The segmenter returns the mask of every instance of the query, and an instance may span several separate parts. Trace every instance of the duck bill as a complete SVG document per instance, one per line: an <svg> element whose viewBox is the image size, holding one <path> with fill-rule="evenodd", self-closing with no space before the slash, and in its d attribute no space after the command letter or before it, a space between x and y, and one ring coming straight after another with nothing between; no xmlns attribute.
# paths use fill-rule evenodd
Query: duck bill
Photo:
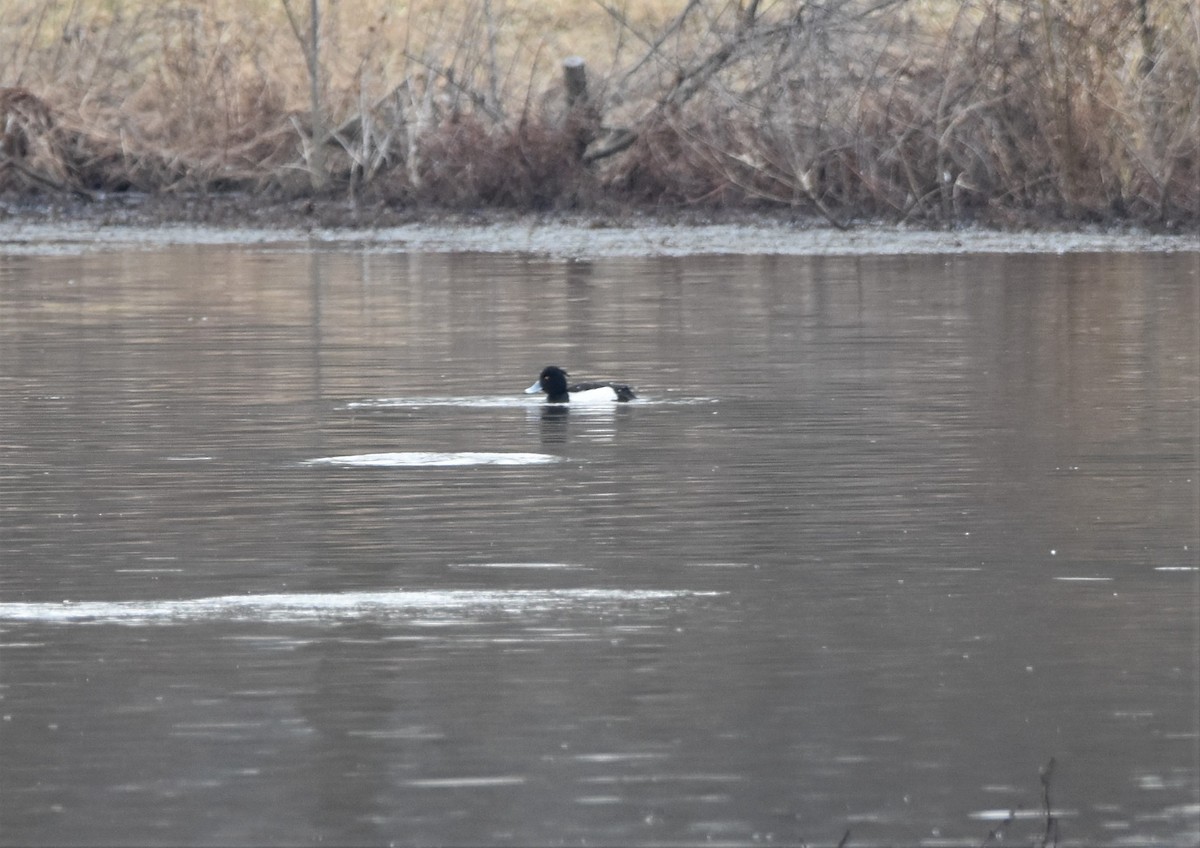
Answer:
<svg viewBox="0 0 1200 848"><path fill-rule="evenodd" d="M524 394L532 394L543 391L540 379L534 382L531 386L524 390Z"/></svg>

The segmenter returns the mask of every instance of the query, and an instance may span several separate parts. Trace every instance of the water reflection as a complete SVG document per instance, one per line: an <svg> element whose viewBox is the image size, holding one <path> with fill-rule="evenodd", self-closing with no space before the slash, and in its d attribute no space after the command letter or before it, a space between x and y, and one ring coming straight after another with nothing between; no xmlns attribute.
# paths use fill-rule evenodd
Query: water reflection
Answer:
<svg viewBox="0 0 1200 848"><path fill-rule="evenodd" d="M0 258L0 689L3 700L0 838L5 844L96 842L541 844L558 839L616 844L713 841L836 844L849 827L855 844L980 844L1003 810L1019 809L1005 839L1037 839L1040 765L1055 756L1054 800L1065 841L1094 845L1196 843L1196 646L1200 283L1195 256L747 257L560 262L533 257L181 248L128 254ZM520 392L546 361L630 380L643 399L609 408L549 406Z"/></svg>

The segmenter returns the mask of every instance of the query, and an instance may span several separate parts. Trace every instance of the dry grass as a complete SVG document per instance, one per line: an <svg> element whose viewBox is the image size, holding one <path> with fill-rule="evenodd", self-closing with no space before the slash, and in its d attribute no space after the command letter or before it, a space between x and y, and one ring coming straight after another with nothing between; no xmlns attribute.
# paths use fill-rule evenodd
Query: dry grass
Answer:
<svg viewBox="0 0 1200 848"><path fill-rule="evenodd" d="M386 0L321 0L317 55L308 51L309 0L243 0L84 3L79 0L8 0L0 12L0 107L0 190L269 191L282 196L342 193L396 205L578 210L619 203L639 207L787 208L823 216L840 225L865 217L943 224L979 219L994 223L1127 220L1189 226L1200 222L1200 11L1192 0L826 0L631 2L624 0L458 0L397 5ZM572 53L587 57L591 99L570 107L561 82L561 60ZM632 145L605 156L615 126Z"/></svg>

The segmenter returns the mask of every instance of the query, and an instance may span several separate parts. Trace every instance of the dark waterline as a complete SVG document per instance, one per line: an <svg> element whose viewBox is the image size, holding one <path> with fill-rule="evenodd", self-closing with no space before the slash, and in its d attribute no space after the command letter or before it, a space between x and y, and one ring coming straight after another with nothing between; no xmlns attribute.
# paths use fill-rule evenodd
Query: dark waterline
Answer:
<svg viewBox="0 0 1200 848"><path fill-rule="evenodd" d="M1004 844L1027 844L1046 830L1038 770L1053 756L1052 799L1063 845L1194 845L1200 837L1200 559L1200 261L1197 254L553 260L510 255L419 255L186 247L75 256L0 256L0 844L837 844L977 845L1015 809ZM609 409L552 409L520 392L549 363L634 384L643 400Z"/></svg>

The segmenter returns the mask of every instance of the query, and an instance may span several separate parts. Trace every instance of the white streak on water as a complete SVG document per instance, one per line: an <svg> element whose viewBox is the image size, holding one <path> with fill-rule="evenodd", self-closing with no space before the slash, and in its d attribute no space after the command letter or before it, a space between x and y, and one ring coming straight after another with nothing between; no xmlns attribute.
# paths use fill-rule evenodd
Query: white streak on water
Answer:
<svg viewBox="0 0 1200 848"><path fill-rule="evenodd" d="M577 755L572 759L582 762L597 763L608 763L634 761L667 759L668 754L659 752L603 752Z"/></svg>
<svg viewBox="0 0 1200 848"><path fill-rule="evenodd" d="M279 622L360 619L364 620L407 619L430 614L520 614L597 609L610 612L612 607L678 601L717 593L664 590L565 589L561 590L503 590L395 591L328 593L291 593L221 596L181 600L59 602L55 603L0 603L0 619L66 623L163 624L213 620Z"/></svg>
<svg viewBox="0 0 1200 848"><path fill-rule="evenodd" d="M552 569L575 570L595 570L591 567L575 563L547 562L481 562L479 563L452 563L447 566L451 568L472 569Z"/></svg>
<svg viewBox="0 0 1200 848"><path fill-rule="evenodd" d="M527 777L516 775L419 779L404 781L404 785L419 788L471 788L520 785L527 782Z"/></svg>
<svg viewBox="0 0 1200 848"><path fill-rule="evenodd" d="M445 452L411 451L348 455L316 458L305 461L305 465L329 465L363 467L434 467L486 465L515 466L547 464L561 461L560 457L546 454L513 452L509 453L493 452Z"/></svg>
<svg viewBox="0 0 1200 848"><path fill-rule="evenodd" d="M611 805L624 803L625 799L621 796L617 795L596 795L592 796L579 796L574 799L574 803L588 806Z"/></svg>
<svg viewBox="0 0 1200 848"><path fill-rule="evenodd" d="M587 776L579 778L577 782L585 784L666 784L680 782L707 782L728 783L742 781L746 779L745 775L729 773L698 773L676 772L666 773L656 772L641 774L624 774Z"/></svg>
<svg viewBox="0 0 1200 848"><path fill-rule="evenodd" d="M119 568L114 570L114 573L156 574L161 573L183 573L184 569L180 568Z"/></svg>
<svg viewBox="0 0 1200 848"><path fill-rule="evenodd" d="M1020 820L1038 820L1045 819L1047 815L1046 811L1041 809L993 809L970 812L969 818L984 821L1005 821L1009 819ZM1048 814L1055 818L1067 818L1076 816L1078 811L1068 810L1060 810L1054 809Z"/></svg>
<svg viewBox="0 0 1200 848"><path fill-rule="evenodd" d="M541 398L532 398L515 394L511 396L502 395L498 396L428 397L421 396L365 399L348 403L345 408L352 410L363 409L387 409L441 407L518 408L540 405Z"/></svg>

